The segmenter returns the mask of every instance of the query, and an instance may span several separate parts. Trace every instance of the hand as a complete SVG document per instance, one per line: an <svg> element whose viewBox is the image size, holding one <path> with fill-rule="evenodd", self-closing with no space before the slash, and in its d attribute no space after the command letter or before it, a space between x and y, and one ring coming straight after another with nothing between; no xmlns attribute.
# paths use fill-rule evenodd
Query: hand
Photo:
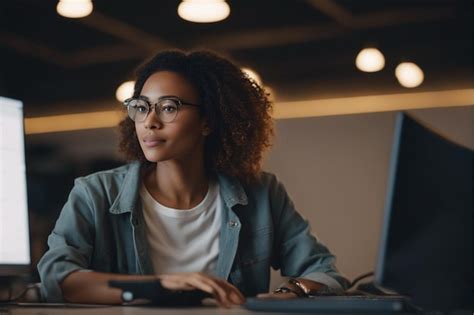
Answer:
<svg viewBox="0 0 474 315"><path fill-rule="evenodd" d="M166 288L172 290L201 290L210 294L214 297L220 306L229 307L233 304L244 304L245 299L241 292L234 286L226 281L200 272L193 272L189 273L180 273L160 275L157 277L161 281L161 285Z"/></svg>

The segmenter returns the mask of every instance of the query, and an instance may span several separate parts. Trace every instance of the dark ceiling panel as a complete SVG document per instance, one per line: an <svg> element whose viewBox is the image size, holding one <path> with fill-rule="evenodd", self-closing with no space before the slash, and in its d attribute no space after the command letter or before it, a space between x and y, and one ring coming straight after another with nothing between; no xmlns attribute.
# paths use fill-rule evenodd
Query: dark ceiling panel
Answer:
<svg viewBox="0 0 474 315"><path fill-rule="evenodd" d="M181 1L158 1L136 0L132 3L127 1L104 0L96 3L96 7L100 12L114 17L126 23L147 31L156 36L160 36L171 42L184 43L188 39L203 35L214 34L223 34L230 32L290 26L294 25L315 24L331 22L329 18L309 5L304 1L287 1L261 0L257 1L243 0L227 1L231 7L231 14L226 20L215 23L194 23L183 20L177 15L177 7Z"/></svg>
<svg viewBox="0 0 474 315"><path fill-rule="evenodd" d="M6 5L5 0L1 6L1 11L0 28L2 31L15 34L25 39L29 39L32 43L46 46L64 53L72 52L93 47L97 45L101 46L111 44L116 44L118 41L113 37L90 28L75 20L62 17L56 13L56 1L49 1L15 0Z"/></svg>
<svg viewBox="0 0 474 315"><path fill-rule="evenodd" d="M364 0L360 1L348 0L336 0L336 2L344 7L354 15L363 15L369 13L373 13L382 11L397 10L420 9L424 9L428 8L432 9L438 7L452 7L457 2L463 2L463 0L459 1L460 0L380 0L376 1Z"/></svg>
<svg viewBox="0 0 474 315"><path fill-rule="evenodd" d="M230 17L222 22L207 24L190 23L179 18L175 12L180 1L160 1L138 0L131 1L101 0L94 1L95 10L90 17L77 20L67 19L56 15L56 0L16 0L0 2L0 94L25 100L27 112L47 112L51 104L74 102L92 104L97 100L110 100L110 104L116 104L114 98L115 90L120 83L130 78L134 68L146 57L155 52L155 46L185 48L197 46L206 47L218 47L217 51L230 56L241 65L254 68L281 99L297 99L303 95L316 96L357 94L407 90L399 86L393 74L396 64L405 60L418 62L425 73L425 82L413 91L454 86L464 86L472 81L472 1L468 0L332 0L327 2L338 5L356 18L365 16L358 28L330 16L335 12L322 12L317 0L263 0L259 1L241 0L228 1L232 9ZM386 56L386 68L377 73L369 74L358 71L353 63L357 54L366 45L376 45ZM380 12L396 12L394 16L380 15ZM72 112L82 109L70 107Z"/></svg>

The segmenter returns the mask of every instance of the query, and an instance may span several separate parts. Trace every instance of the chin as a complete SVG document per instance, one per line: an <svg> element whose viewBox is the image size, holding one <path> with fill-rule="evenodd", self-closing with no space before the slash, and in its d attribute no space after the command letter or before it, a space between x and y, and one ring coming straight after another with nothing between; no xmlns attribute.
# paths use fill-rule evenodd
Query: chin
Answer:
<svg viewBox="0 0 474 315"><path fill-rule="evenodd" d="M169 156L161 153L152 152L154 153L144 153L146 159L150 162L155 163L165 161L170 159L173 158Z"/></svg>

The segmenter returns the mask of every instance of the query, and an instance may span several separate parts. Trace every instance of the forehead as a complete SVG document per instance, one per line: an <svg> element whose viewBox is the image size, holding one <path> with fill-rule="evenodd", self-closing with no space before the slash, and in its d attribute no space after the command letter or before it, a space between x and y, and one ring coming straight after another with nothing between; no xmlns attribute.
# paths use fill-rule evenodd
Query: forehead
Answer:
<svg viewBox="0 0 474 315"><path fill-rule="evenodd" d="M175 72L167 71L161 71L153 74L146 80L140 94L153 100L166 95L170 95L179 97L188 101L197 101L198 97L196 89L184 76Z"/></svg>

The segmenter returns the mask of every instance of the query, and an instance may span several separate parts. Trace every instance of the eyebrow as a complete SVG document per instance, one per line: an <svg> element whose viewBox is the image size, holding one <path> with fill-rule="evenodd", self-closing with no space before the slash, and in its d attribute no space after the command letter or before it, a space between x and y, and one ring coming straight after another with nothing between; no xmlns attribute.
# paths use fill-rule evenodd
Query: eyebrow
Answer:
<svg viewBox="0 0 474 315"><path fill-rule="evenodd" d="M176 98L177 98L181 100L181 98L175 95L163 95L165 96L161 96L156 100L158 101L165 98L171 98L169 97ZM150 101L150 98L144 95L139 95L140 98L143 98L147 100L148 101Z"/></svg>

